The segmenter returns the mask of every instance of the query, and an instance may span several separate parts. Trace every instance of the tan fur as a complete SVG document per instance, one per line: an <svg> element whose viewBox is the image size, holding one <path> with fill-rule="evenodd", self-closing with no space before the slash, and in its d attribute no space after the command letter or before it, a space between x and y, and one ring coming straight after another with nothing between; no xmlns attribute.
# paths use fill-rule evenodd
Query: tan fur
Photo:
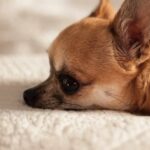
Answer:
<svg viewBox="0 0 150 150"><path fill-rule="evenodd" d="M120 110L150 112L150 50L149 46L150 34L150 9L149 11L150 3L148 0L125 0L119 12L115 15L113 9L108 0L102 0L100 4L94 12L88 17L72 25L60 33L49 49L49 53L52 69L52 73L50 77L42 87L38 87L40 97L34 107L67 109L92 109L94 108ZM62 92L56 75L63 71L72 74L77 79L82 82L85 86L80 89L80 91L73 95L67 95ZM57 101L61 96L61 104ZM56 101L58 102L57 105L52 105ZM45 88L46 92L40 92ZM146 8L145 13L143 13L144 8Z"/></svg>
<svg viewBox="0 0 150 150"><path fill-rule="evenodd" d="M101 0L100 3L94 12L91 12L93 13L89 16L92 17L97 17L105 19L109 19L112 20L114 18L115 14L115 12L109 1L110 0Z"/></svg>

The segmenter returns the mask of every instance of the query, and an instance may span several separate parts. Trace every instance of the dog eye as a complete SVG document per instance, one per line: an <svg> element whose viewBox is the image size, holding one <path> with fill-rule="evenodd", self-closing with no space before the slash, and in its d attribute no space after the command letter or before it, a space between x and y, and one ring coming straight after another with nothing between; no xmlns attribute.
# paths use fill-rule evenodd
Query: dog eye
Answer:
<svg viewBox="0 0 150 150"><path fill-rule="evenodd" d="M61 73L58 77L59 82L62 89L64 93L70 95L74 94L79 90L80 86L79 82L74 78L69 75L62 74Z"/></svg>

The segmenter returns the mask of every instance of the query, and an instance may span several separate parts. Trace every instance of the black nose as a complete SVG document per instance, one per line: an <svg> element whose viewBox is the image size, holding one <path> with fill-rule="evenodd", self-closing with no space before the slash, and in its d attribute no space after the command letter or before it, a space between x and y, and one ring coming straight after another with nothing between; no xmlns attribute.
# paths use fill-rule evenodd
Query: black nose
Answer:
<svg viewBox="0 0 150 150"><path fill-rule="evenodd" d="M37 101L38 95L36 91L32 89L28 89L30 90L26 90L23 95L23 97L27 105L32 106L34 106Z"/></svg>

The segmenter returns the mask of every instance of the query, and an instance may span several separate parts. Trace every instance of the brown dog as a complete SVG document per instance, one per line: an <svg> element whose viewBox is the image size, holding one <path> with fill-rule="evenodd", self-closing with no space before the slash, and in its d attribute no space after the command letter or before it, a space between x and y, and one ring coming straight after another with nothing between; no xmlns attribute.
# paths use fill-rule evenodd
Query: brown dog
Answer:
<svg viewBox="0 0 150 150"><path fill-rule="evenodd" d="M33 107L57 109L107 109L131 111L137 111L150 112L150 49L149 45L150 35L150 0L125 0L119 12L115 16L115 14L108 0L102 0L97 9L88 17L72 25L63 31L52 44L50 48L49 53L51 68L51 74L48 80L37 87L25 91L24 98L27 104Z"/></svg>

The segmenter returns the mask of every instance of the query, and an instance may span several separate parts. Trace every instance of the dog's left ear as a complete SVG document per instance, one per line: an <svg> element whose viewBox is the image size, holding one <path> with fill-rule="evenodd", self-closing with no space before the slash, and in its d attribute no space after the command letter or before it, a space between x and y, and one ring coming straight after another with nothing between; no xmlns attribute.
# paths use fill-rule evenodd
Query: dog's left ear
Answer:
<svg viewBox="0 0 150 150"><path fill-rule="evenodd" d="M101 0L98 6L95 10L95 11L92 12L89 17L97 17L105 19L112 20L114 18L115 14L115 12L109 0Z"/></svg>
<svg viewBox="0 0 150 150"><path fill-rule="evenodd" d="M118 46L118 53L123 54L130 61L134 62L135 65L138 66L143 63L150 59L150 0L125 0L120 10L116 16L113 22L112 29L114 35Z"/></svg>

